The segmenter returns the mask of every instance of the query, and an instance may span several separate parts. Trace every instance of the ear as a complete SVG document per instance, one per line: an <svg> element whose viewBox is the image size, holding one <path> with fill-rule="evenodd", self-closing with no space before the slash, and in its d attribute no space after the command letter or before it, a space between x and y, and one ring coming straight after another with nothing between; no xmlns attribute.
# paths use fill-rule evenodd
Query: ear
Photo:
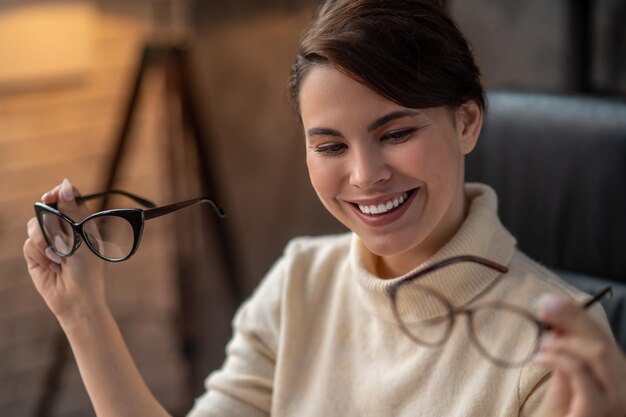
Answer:
<svg viewBox="0 0 626 417"><path fill-rule="evenodd" d="M469 154L475 147L482 127L483 117L483 109L473 100L469 100L457 108L455 112L456 124L460 148L463 155Z"/></svg>

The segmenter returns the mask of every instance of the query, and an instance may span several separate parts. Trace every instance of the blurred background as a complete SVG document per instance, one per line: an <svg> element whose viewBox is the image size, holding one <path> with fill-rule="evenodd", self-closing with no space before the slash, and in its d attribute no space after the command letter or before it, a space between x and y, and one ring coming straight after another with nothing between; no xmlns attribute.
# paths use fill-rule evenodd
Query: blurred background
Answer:
<svg viewBox="0 0 626 417"><path fill-rule="evenodd" d="M252 291L292 236L308 234L316 235L344 230L323 209L309 184L304 159L303 134L288 101L287 79L298 41L319 2L311 0L233 0L226 2L201 0L0 0L0 416L94 416L64 336L30 281L21 252L28 219L34 215L32 204L66 177L85 194L112 186L138 194L160 205L209 193L220 201L228 216L217 223L208 206L199 206L147 222L139 252L127 262L108 265L108 297L130 349L151 390L173 415L182 416L202 390L203 379L222 363L233 311ZM626 3L622 0L450 0L445 3L474 47L486 88L626 98Z"/></svg>

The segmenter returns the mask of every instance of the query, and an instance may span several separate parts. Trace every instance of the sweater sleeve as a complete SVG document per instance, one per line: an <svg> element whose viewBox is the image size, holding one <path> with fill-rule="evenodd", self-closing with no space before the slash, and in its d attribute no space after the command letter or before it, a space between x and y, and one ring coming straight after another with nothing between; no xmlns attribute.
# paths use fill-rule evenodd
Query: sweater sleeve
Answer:
<svg viewBox="0 0 626 417"><path fill-rule="evenodd" d="M527 395L524 400L521 407L519 415L521 417L528 417L537 416L540 408L541 402L542 401L548 386L550 374L546 373L532 389Z"/></svg>
<svg viewBox="0 0 626 417"><path fill-rule="evenodd" d="M228 417L254 417L269 416L271 408L275 368L279 338L282 284L285 273L285 262L283 257L272 268L250 299L241 306L233 321L233 336L226 349L226 360L222 368L210 374L205 383L207 392L197 399L188 417L211 417L215 416Z"/></svg>

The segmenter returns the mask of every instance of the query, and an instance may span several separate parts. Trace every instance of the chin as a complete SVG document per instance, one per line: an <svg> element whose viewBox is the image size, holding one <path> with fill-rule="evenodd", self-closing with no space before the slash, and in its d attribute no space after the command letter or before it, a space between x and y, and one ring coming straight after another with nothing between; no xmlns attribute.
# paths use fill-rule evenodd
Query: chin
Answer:
<svg viewBox="0 0 626 417"><path fill-rule="evenodd" d="M408 239L398 239L398 236L384 236L376 237L359 235L360 239L370 252L381 257L386 257L400 255L410 251L417 244L413 241Z"/></svg>

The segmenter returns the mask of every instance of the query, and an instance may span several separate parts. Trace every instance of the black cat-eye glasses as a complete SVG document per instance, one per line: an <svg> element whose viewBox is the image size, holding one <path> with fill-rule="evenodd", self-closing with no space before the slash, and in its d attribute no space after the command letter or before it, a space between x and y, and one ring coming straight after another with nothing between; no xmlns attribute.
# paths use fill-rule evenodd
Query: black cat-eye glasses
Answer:
<svg viewBox="0 0 626 417"><path fill-rule="evenodd" d="M117 190L112 190L104 192L76 197L76 202L79 203L116 194L128 197L146 208L122 208L106 210L93 213L78 223L58 210L56 204L46 204L38 202L34 204L36 216L47 243L58 256L63 257L71 256L78 248L83 241L99 257L107 261L116 262L127 260L135 253L140 243L145 221L154 218L168 214L187 207L202 203L209 203L219 217L224 217L224 211L212 198L202 197L159 207L150 201L125 191Z"/></svg>

